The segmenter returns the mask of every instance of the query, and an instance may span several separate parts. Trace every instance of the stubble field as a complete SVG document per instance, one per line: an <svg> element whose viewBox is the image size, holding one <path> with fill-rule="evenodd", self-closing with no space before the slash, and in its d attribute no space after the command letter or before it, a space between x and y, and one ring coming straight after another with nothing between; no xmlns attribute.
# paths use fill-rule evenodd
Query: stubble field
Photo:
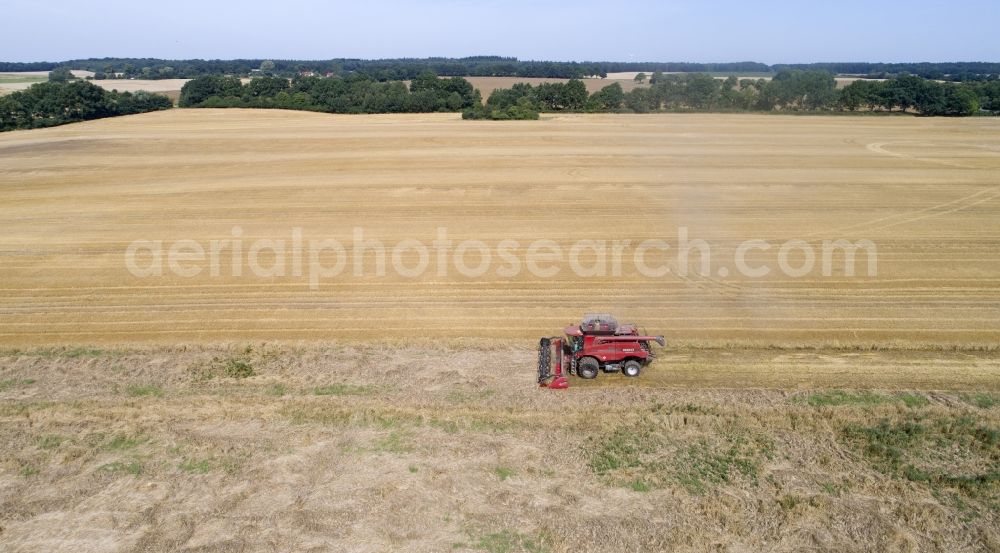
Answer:
<svg viewBox="0 0 1000 553"><path fill-rule="evenodd" d="M340 116L278 111L176 110L0 136L0 545L11 551L551 551L994 551L1000 548L1000 324L1000 124L996 120L746 115L545 116L538 122L462 122L456 115ZM375 253L310 287L308 266L298 275L289 250L285 276L256 276L245 257L254 240L335 239L350 248L355 228L390 247L410 238L431 246L442 226L454 245L442 249L452 261L460 240L517 241L518 274L503 277L497 257L483 277L465 277L451 264L439 275L434 247L428 271L418 276L378 275ZM589 311L609 311L667 337L668 347L638 380L607 374L556 393L535 388L533 343ZM134 240L209 243L242 239L241 275L232 274L232 248L222 252L218 277L201 261L183 261L201 274L136 277L126 269L125 251ZM877 274L870 276L863 252L851 277L842 254L833 257L832 274L786 275L776 262L779 246L797 238L818 249L824 239L869 240L877 246ZM579 239L628 241L620 275L580 276L571 271L567 251ZM678 231L711 245L710 271L681 274ZM566 254L550 278L527 271L531 241L552 240ZM665 239L672 249L645 256L648 264L671 272L647 277L634 265L634 248L645 239ZM773 244L746 256L750 266L772 269L754 279L736 270L735 249L750 238ZM410 249L398 261L413 268L420 258ZM258 264L273 268L276 254L263 252ZM597 254L584 252L580 264L593 267Z"/></svg>
<svg viewBox="0 0 1000 553"><path fill-rule="evenodd" d="M0 136L0 255L0 344L19 345L265 340L399 339L436 337L529 338L554 332L586 311L610 311L681 342L702 344L990 346L1000 338L1000 182L1000 124L993 120L743 115L551 116L538 123L461 122L456 115L339 116L277 111L179 110ZM212 276L208 260L182 263L201 272L190 279L176 274L163 259L163 276L136 277L126 269L125 251L134 240L161 241L165 250L180 240L193 240L208 251L211 240L231 240L238 233L244 245L236 277L230 247L220 251L218 276ZM360 277L355 274L352 245L355 229L390 249L411 238L431 248L428 269L418 276L401 276L386 253L386 276L378 276L375 252L366 248ZM339 275L309 283L306 251L295 275L291 241L297 227L304 241L334 239L346 246L347 264ZM619 275L580 276L569 265L569 250L577 240L628 241ZM870 258L859 251L852 277L842 255L833 256L830 277L822 274L819 245L823 239L870 240L877 248L877 275L868 277ZM257 238L285 241L285 276L255 276L247 252ZM481 241L493 252L487 273L466 278L454 267L455 246L466 238ZM802 277L787 276L777 263L779 246L798 238L816 248L813 270ZM551 240L563 249L562 261L541 262L560 272L549 278L533 275L525 262L533 240ZM688 275L681 276L679 229L711 246L710 274L702 276L699 253L690 253ZM767 277L743 277L735 264L735 248L750 238L768 241L771 249L749 251L747 265L770 268ZM646 239L664 239L673 249L647 252L645 265L671 273L648 277L634 263L635 248ZM521 271L505 277L497 245L514 239ZM442 276L432 247L441 227L452 241ZM419 266L416 250L401 251L400 264L408 269ZM463 257L466 266L479 266L481 253L470 247ZM582 268L595 268L594 252L581 249ZM263 250L258 265L274 268L274 252ZM787 258L796 269L808 261L798 250Z"/></svg>

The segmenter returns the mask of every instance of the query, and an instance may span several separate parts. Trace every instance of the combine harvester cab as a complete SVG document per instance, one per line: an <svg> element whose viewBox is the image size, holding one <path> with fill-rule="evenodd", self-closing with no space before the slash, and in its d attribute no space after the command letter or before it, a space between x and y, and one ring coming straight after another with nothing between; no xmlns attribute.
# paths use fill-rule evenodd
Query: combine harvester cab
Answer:
<svg viewBox="0 0 1000 553"><path fill-rule="evenodd" d="M656 358L649 342L665 346L664 336L640 335L635 324L619 324L615 318L608 314L586 314L579 325L572 325L564 328L564 336L543 338L539 341L538 380L540 386L555 389L566 389L569 384L567 376L572 374L585 379L595 379L599 372L620 372L629 377L637 377L643 368Z"/></svg>

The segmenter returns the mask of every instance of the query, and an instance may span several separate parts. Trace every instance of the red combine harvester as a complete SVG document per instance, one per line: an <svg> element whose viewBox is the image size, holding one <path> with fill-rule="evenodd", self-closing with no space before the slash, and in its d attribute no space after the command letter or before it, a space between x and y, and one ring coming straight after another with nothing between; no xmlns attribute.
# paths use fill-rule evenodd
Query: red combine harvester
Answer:
<svg viewBox="0 0 1000 553"><path fill-rule="evenodd" d="M538 378L539 386L555 389L563 389L568 387L567 375L574 374L581 378L594 379L601 370L605 372L620 372L629 377L639 376L642 368L652 362L655 356L650 346L650 341L665 347L664 337L640 335L635 324L619 324L614 317L608 314L586 314L579 325L571 325L564 329L564 337L542 338L539 343Z"/></svg>

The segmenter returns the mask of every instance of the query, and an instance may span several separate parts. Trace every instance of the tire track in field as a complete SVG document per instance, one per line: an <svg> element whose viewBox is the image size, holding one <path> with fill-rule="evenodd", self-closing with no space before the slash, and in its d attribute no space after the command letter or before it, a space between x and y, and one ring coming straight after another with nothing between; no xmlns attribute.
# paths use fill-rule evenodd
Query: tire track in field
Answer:
<svg viewBox="0 0 1000 553"><path fill-rule="evenodd" d="M828 237L844 231L858 229L869 225L900 218L911 217L919 214L926 213L958 203L963 202L967 202L989 192L995 192L1000 191L1000 187L995 187L991 188L986 188L960 198L914 211L886 216L855 224L824 231L807 234L805 237L810 238L822 235ZM880 227L873 229L867 229L861 228L859 232L865 232L873 230L878 230L889 227ZM975 203L969 204L961 204L960 209L970 207L980 202L976 201ZM916 219L909 219L898 223L901 224L912 221ZM994 199L998 195L993 195L987 199ZM953 211L939 213L942 214L949 213Z"/></svg>
<svg viewBox="0 0 1000 553"><path fill-rule="evenodd" d="M951 161L919 157L903 153L890 151L885 149L886 144L901 144L899 143L878 142L866 144L866 149L874 153L899 158L938 164L953 167L967 169L980 169L977 167L971 166Z"/></svg>
<svg viewBox="0 0 1000 553"><path fill-rule="evenodd" d="M930 218L957 212L984 203L1000 198L1000 186L989 190L996 192L988 197L969 203L943 211L931 213L920 216L907 219L876 227L871 229L867 229L866 232L871 232L911 223Z"/></svg>

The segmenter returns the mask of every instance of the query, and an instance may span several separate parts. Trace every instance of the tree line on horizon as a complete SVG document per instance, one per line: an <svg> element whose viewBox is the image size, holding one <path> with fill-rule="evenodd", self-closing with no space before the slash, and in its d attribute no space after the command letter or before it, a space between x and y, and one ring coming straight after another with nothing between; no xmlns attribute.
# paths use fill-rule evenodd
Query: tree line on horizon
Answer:
<svg viewBox="0 0 1000 553"><path fill-rule="evenodd" d="M786 70L769 79L739 79L733 75L723 80L704 73L675 74L653 73L649 87L638 87L626 93L618 82L590 94L581 80L571 79L564 83L516 84L510 88L494 90L484 104L478 91L462 77L442 78L427 70L408 84L401 81L381 82L365 75L351 74L344 78L295 77L257 77L244 84L235 77L205 76L187 82L181 92L180 107L217 107L274 108L343 113L462 112L465 119L536 119L541 112L753 112L817 113L869 111L874 112L907 112L931 116L969 116L984 110L1000 111L1000 81L961 83L937 82L910 75L879 81L859 80L839 90L833 75L825 71Z"/></svg>
<svg viewBox="0 0 1000 553"><path fill-rule="evenodd" d="M97 79L121 77L146 79L189 78L208 75L249 76L259 71L265 62L271 62L270 75L290 77L309 72L324 75L362 74L378 81L411 80L428 70L440 76L461 77L476 76L573 78L604 77L609 73L632 72L754 74L774 74L789 70L818 70L870 78L888 78L905 74L910 74L933 80L966 81L984 81L1000 79L1000 62L887 63L852 62L844 63L781 64L771 65L750 61L725 63L649 62L572 62L521 60L514 57L492 56L474 56L461 58L387 59L272 60L256 59L212 60L171 60L151 58L92 58L53 62L0 62L0 72L50 71L59 67L92 71Z"/></svg>
<svg viewBox="0 0 1000 553"><path fill-rule="evenodd" d="M289 109L336 113L397 113L462 112L464 119L538 119L541 112L624 113L675 112L781 112L786 113L883 112L908 112L922 115L959 116L975 115L982 110L1000 114L1000 81L957 83L939 82L908 75L882 81L858 80L838 91L833 75L825 71L780 71L773 79L716 78L708 74L653 74L649 85L625 92L618 82L589 94L582 80L571 79L564 83L516 84L510 88L494 90L484 104L479 91L462 77L442 78L427 70L408 84L401 81L382 82L360 74L329 78L299 76L293 79L266 76L254 78L245 83L236 77L205 76L189 80L182 89L179 104L183 107L228 107ZM23 91L0 96L0 130L28 129L171 108L171 100L161 94L109 91L85 80L71 80L67 72L53 71L52 81L36 84Z"/></svg>

